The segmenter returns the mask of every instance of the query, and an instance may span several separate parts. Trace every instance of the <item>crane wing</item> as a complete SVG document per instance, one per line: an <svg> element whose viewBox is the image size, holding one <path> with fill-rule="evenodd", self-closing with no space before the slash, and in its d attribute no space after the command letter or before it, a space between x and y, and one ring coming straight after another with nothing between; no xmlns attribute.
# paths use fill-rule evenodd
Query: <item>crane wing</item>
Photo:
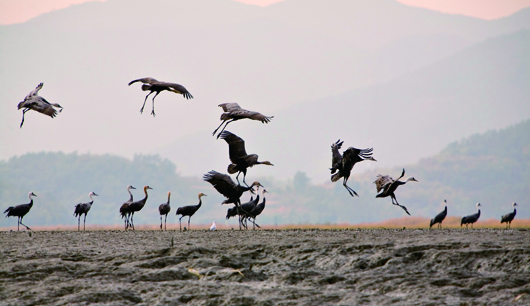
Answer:
<svg viewBox="0 0 530 306"><path fill-rule="evenodd" d="M237 163L237 159L239 158L247 155L245 148L245 143L243 139L232 133L228 131L223 131L220 136L220 138L225 140L228 143L229 147L229 156L232 163Z"/></svg>
<svg viewBox="0 0 530 306"><path fill-rule="evenodd" d="M175 92L183 95L186 99L190 99L193 98L193 97L185 87L179 84L173 83L162 82L158 82L157 84L161 84L173 89L174 91Z"/></svg>
<svg viewBox="0 0 530 306"><path fill-rule="evenodd" d="M230 113L231 117L248 118L254 120L260 121L263 123L268 123L274 117L272 116L266 116L258 112L245 110L246 109L238 109L240 110L236 110L230 111Z"/></svg>
<svg viewBox="0 0 530 306"><path fill-rule="evenodd" d="M237 187L233 181L230 176L212 170L207 174L203 176L204 181L208 182L220 193L227 198L230 198L233 194Z"/></svg>
<svg viewBox="0 0 530 306"><path fill-rule="evenodd" d="M25 101L33 97L38 95L39 90L42 89L43 85L42 81L41 83L37 85L37 87L33 90L25 97L24 101Z"/></svg>
<svg viewBox="0 0 530 306"><path fill-rule="evenodd" d="M353 147L349 147L346 151L343 152L343 163L347 162L347 161L355 163L362 161L366 159L371 159L372 157L372 153L373 149L372 148L364 149L358 149Z"/></svg>
<svg viewBox="0 0 530 306"><path fill-rule="evenodd" d="M387 188L387 186L390 186L394 181L389 175L383 176L379 174L377 177L378 177L374 183L376 184L377 192L379 192L383 189Z"/></svg>
<svg viewBox="0 0 530 306"><path fill-rule="evenodd" d="M225 103L217 105L222 108L224 112L229 112L237 110L241 110L241 107L237 104L239 103Z"/></svg>
<svg viewBox="0 0 530 306"><path fill-rule="evenodd" d="M142 78L134 80L128 83L129 86L133 84L133 83L140 82L147 84L153 84L159 82L155 79L150 77L144 77L146 78Z"/></svg>

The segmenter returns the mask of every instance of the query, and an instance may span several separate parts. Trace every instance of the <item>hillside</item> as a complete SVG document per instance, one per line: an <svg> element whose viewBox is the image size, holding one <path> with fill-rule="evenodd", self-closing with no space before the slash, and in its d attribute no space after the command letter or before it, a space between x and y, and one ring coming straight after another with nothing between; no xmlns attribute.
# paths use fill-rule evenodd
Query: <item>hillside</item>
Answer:
<svg viewBox="0 0 530 306"><path fill-rule="evenodd" d="M170 223L178 223L175 213L177 207L197 203L196 195L201 191L207 194L202 208L192 220L197 224L208 224L215 220L220 224L236 226L236 220L225 221L227 206L218 205L224 200L209 184L197 178L183 177L176 172L177 167L173 163L155 156L136 156L133 160L107 155L103 156L54 153L33 153L10 159L0 163L0 209L4 210L8 206L27 202L26 194L31 190L38 195L32 210L24 220L29 225L76 225L76 219L71 216L75 203L88 201L88 192L93 191L99 194L87 219L88 224L122 224L117 210L128 197L124 186L131 184L139 189L132 193L139 200L142 196L141 187L147 184L154 188L151 192L146 207L135 216L136 224L156 224L159 220L157 206L166 201L166 191L172 191L172 211L168 219ZM431 217L441 210L443 198L448 200L449 216L460 216L474 212L476 202L483 203L483 219L496 218L510 211L512 202L519 202L518 218L530 218L530 211L525 207L530 201L527 190L530 182L530 141L530 119L508 128L473 136L450 144L439 154L411 165L405 165L407 176L413 176L420 181L400 187L397 193L398 201L407 206L413 216ZM378 173L397 177L401 173L401 168L385 169L378 168L360 173L357 169L348 184L359 193L360 198L351 198L340 183L313 184L304 172L299 172L291 179L285 181L257 175L253 168L247 180L258 180L268 189L266 208L258 223L271 225L292 224L355 223L379 221L406 216L400 208L391 206L391 199L375 199L375 188L372 183ZM16 224L14 219L0 218L0 227ZM248 200L249 195L244 195L242 201ZM327 166L321 170L328 173ZM212 169L205 168L204 173Z"/></svg>

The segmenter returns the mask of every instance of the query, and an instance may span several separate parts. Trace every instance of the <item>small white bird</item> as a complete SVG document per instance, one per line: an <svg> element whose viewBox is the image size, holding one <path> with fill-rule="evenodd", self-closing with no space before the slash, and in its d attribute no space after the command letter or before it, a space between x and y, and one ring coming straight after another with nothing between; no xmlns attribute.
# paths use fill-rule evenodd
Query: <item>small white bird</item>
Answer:
<svg viewBox="0 0 530 306"><path fill-rule="evenodd" d="M216 223L214 220L213 223L210 228L210 230L213 230L211 231L216 230Z"/></svg>

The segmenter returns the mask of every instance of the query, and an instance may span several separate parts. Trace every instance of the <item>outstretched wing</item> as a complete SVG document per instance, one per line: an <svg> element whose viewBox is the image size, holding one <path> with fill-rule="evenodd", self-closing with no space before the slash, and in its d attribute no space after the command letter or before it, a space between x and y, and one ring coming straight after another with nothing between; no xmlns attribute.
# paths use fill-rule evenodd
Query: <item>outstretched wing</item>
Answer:
<svg viewBox="0 0 530 306"><path fill-rule="evenodd" d="M24 101L25 101L33 97L38 95L39 90L42 89L43 85L42 81L38 86L25 97Z"/></svg>
<svg viewBox="0 0 530 306"><path fill-rule="evenodd" d="M204 174L203 179L208 182L220 193L227 198L230 198L236 190L237 186L229 176L212 170L208 174Z"/></svg>
<svg viewBox="0 0 530 306"><path fill-rule="evenodd" d="M243 139L232 133L228 131L223 131L220 136L220 138L225 140L228 143L229 147L229 156L232 163L237 163L237 159L239 158L247 155L245 148L245 144Z"/></svg>
<svg viewBox="0 0 530 306"><path fill-rule="evenodd" d="M141 82L147 84L153 84L159 82L155 79L150 77L144 77L146 78L142 78L134 80L128 83L129 86L134 83L139 82Z"/></svg>
<svg viewBox="0 0 530 306"><path fill-rule="evenodd" d="M266 116L258 112L245 110L246 109L238 109L240 110L236 110L230 111L230 116L233 118L248 118L250 119L259 121L263 123L268 123L274 117L272 116Z"/></svg>
<svg viewBox="0 0 530 306"><path fill-rule="evenodd" d="M376 184L377 192L379 192L384 189L391 185L394 181L389 175L383 176L379 174L377 177L379 177L373 182Z"/></svg>
<svg viewBox="0 0 530 306"><path fill-rule="evenodd" d="M169 87L169 88L173 89L174 92L181 94L187 99L189 99L193 98L193 97L185 87L179 84L174 83L160 82L155 83L158 84Z"/></svg>
<svg viewBox="0 0 530 306"><path fill-rule="evenodd" d="M343 164L348 163L346 162L355 163L362 161L366 159L371 159L372 157L372 153L373 149L372 148L364 149L358 149L353 147L349 147L346 151L343 152Z"/></svg>
<svg viewBox="0 0 530 306"><path fill-rule="evenodd" d="M225 103L217 105L222 108L224 112L229 112L239 110L241 110L241 107L237 104L239 103Z"/></svg>

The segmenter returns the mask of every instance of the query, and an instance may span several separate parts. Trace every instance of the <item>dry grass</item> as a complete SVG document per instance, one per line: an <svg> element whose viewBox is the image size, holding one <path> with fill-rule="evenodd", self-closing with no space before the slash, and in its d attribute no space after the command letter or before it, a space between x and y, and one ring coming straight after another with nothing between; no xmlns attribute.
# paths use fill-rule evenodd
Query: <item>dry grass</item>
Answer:
<svg viewBox="0 0 530 306"><path fill-rule="evenodd" d="M348 229L357 228L364 229L387 228L429 228L430 219L419 217L401 217L403 218L392 219L380 222L352 224L311 224L289 225L281 225L277 226L269 225L262 225L261 229L293 229L297 228L308 229L312 228L327 229ZM474 224L473 228L505 228L507 224L501 224L499 220L491 218L480 221ZM78 226L64 225L58 225L56 226L35 226L31 228L36 231L76 231ZM86 229L91 231L98 230L123 230L123 225L87 225ZM461 218L457 217L447 217L443 224L443 228L460 228L460 222ZM513 228L530 228L530 219L515 219L510 226ZM159 225L139 225L135 227L138 230L160 230ZM210 224L192 224L192 229L197 230L202 230L209 229ZM217 228L221 230L234 229L238 229L237 226L226 226L222 224L217 224ZM179 225L167 223L167 230L179 230ZM17 230L15 225L10 227L0 227L0 231L4 231ZM21 230L26 229L21 226ZM249 229L251 225L249 222Z"/></svg>

